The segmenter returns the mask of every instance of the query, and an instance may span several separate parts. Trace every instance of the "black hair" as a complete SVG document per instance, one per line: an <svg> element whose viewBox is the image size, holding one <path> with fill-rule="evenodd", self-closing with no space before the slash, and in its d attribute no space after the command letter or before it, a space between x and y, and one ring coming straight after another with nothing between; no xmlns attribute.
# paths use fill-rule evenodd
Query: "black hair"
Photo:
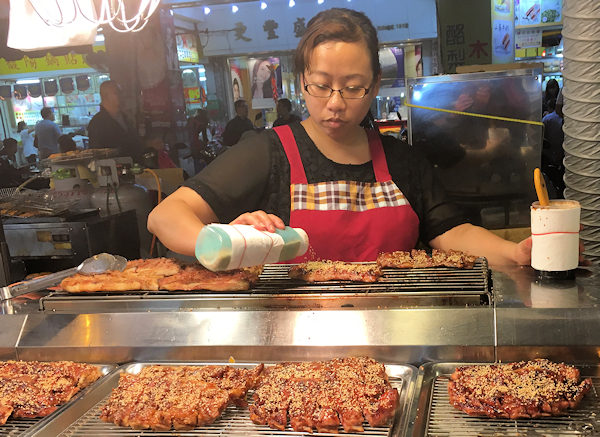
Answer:
<svg viewBox="0 0 600 437"><path fill-rule="evenodd" d="M70 135L65 134L60 136L59 136L57 140L58 145L60 153L65 153L65 152L77 150L77 147L75 142Z"/></svg>
<svg viewBox="0 0 600 437"><path fill-rule="evenodd" d="M282 105L284 107L289 111L291 112L292 108L292 105L290 100L286 98L280 98L277 103Z"/></svg>
<svg viewBox="0 0 600 437"><path fill-rule="evenodd" d="M298 45L295 53L294 66L295 73L299 75L310 69L310 58L314 49L319 45L328 41L358 42L363 40L370 54L373 77L373 82L381 75L381 69L379 58L379 44L376 30L371 21L364 13L345 8L332 8L316 14L307 24L307 28Z"/></svg>
<svg viewBox="0 0 600 437"><path fill-rule="evenodd" d="M234 102L234 107L236 111L240 108L246 105L246 101L244 99L240 99Z"/></svg>
<svg viewBox="0 0 600 437"><path fill-rule="evenodd" d="M40 112L41 115L44 120L52 114L52 108L48 107L43 107Z"/></svg>

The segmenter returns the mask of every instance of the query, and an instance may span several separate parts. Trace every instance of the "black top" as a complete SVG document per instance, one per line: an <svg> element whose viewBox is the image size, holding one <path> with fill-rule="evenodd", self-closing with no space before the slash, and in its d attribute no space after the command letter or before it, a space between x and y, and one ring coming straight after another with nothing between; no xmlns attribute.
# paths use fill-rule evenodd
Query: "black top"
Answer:
<svg viewBox="0 0 600 437"><path fill-rule="evenodd" d="M19 186L23 181L21 177L20 171L11 164L7 156L0 156L0 188L15 187Z"/></svg>
<svg viewBox="0 0 600 437"><path fill-rule="evenodd" d="M254 129L252 122L248 118L244 118L237 116L230 120L227 124L223 134L223 145L227 147L231 146L235 144L239 141L242 134L246 131Z"/></svg>
<svg viewBox="0 0 600 437"><path fill-rule="evenodd" d="M245 212L260 210L277 215L288 225L290 216L290 166L278 136L271 130L266 130L261 133L245 139L221 155L201 172L194 177L187 180L184 185L197 191L211 207L221 222L228 223ZM450 229L467 221L460 210L448 200L440 183L434 175L430 164L415 148L393 137L381 135L381 139L392 179L406 197L420 219L420 240L426 243ZM319 151L299 122L290 125L297 142L308 183L344 180L352 180L362 182L376 182L372 161L360 165L340 164L330 160Z"/></svg>
<svg viewBox="0 0 600 437"><path fill-rule="evenodd" d="M141 142L133 126L128 120L124 114L122 114L122 120L118 120L112 117L108 111L101 106L99 112L93 117L88 126L89 148L115 148L119 150L119 154L123 156L130 156L137 161L141 158L142 148Z"/></svg>
<svg viewBox="0 0 600 437"><path fill-rule="evenodd" d="M273 127L275 127L288 124L292 124L292 123L301 121L300 117L295 114L291 113L290 113L287 119L286 119L279 117L273 122Z"/></svg>

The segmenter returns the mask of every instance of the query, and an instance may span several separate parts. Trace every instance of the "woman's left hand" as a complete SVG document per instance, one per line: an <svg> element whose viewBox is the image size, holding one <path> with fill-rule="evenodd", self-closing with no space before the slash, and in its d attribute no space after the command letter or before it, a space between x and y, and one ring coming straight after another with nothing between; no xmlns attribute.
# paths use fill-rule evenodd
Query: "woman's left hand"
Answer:
<svg viewBox="0 0 600 437"><path fill-rule="evenodd" d="M514 253L513 258L516 263L520 265L531 265L531 260L532 238L531 236L518 243L515 249ZM583 257L584 245L582 240L579 240L579 265L587 265L590 263ZM580 224L580 230L584 227Z"/></svg>
<svg viewBox="0 0 600 437"><path fill-rule="evenodd" d="M513 258L515 262L519 265L531 265L531 259L532 237L530 236L520 242L515 246Z"/></svg>

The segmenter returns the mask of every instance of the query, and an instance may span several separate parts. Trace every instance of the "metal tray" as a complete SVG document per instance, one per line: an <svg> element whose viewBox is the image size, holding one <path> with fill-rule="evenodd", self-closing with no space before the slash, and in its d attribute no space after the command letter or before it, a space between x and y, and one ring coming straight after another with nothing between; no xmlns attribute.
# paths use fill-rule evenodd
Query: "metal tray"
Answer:
<svg viewBox="0 0 600 437"><path fill-rule="evenodd" d="M578 366L582 377L592 377L593 388L585 397L577 409L568 411L568 415L557 417L549 417L534 419L495 419L470 416L456 409L450 404L447 390L448 378L457 366L482 363L429 363L421 366L422 384L418 404L418 410L414 426L413 437L428 437L457 436L465 437L532 436L588 436L600 434L600 368L596 366Z"/></svg>
<svg viewBox="0 0 600 437"><path fill-rule="evenodd" d="M0 436L26 436L31 435L36 432L39 428L44 426L55 418L63 411L101 382L103 378L101 378L75 395L70 401L64 404L51 414L43 418L29 418L17 419L9 418L5 425L0 426ZM94 365L99 368L103 376L107 375L115 369L116 365L97 364L99 365Z"/></svg>
<svg viewBox="0 0 600 437"><path fill-rule="evenodd" d="M99 418L101 409L110 395L112 389L116 387L121 373L138 374L144 366L160 364L169 365L227 365L240 368L253 368L257 363L232 363L204 362L200 363L172 362L147 362L145 363L130 363L120 367L103 379L101 383L43 427L31 436L103 436L137 435L150 436L207 436L211 435L226 436L286 436L307 434L293 431L289 427L284 431L273 430L267 426L252 424L247 409L234 406L229 406L217 421L210 425L188 431L155 432L151 430L135 430L103 422ZM392 425L387 427L371 427L365 424L365 432L356 434L342 432L341 435L356 436L381 436L400 437L406 435L407 424L409 423L410 402L413 398L418 370L412 366L402 365L385 365L393 387L399 388L400 396L400 403ZM313 436L324 436L333 434L314 433ZM251 401L252 392L248 392L248 400Z"/></svg>

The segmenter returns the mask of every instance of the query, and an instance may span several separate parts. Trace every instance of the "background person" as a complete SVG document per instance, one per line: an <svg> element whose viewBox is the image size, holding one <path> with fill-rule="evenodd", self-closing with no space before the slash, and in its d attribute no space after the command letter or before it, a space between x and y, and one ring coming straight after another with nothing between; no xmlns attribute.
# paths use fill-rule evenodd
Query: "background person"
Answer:
<svg viewBox="0 0 600 437"><path fill-rule="evenodd" d="M21 176L21 172L17 167L16 156L18 147L16 139L8 137L2 141L2 149L0 149L0 188L15 187L21 184L23 180Z"/></svg>
<svg viewBox="0 0 600 437"><path fill-rule="evenodd" d="M18 122L17 129L21 139L22 153L26 161L25 165L28 163L34 163L36 160L38 151L34 145L34 138L32 134L35 130L35 127L31 127L27 126L26 122L22 120Z"/></svg>
<svg viewBox="0 0 600 437"><path fill-rule="evenodd" d="M278 116L278 118L274 121L273 126L274 127L301 121L300 117L292 113L292 105L290 99L283 98L278 100L276 108Z"/></svg>
<svg viewBox="0 0 600 437"><path fill-rule="evenodd" d="M556 102L560 89L558 82L554 79L550 79L546 84L542 105L542 112L543 116L554 111Z"/></svg>
<svg viewBox="0 0 600 437"><path fill-rule="evenodd" d="M159 167L151 167L160 169L169 168L175 168L177 167L171 158L166 147L163 137L160 133L152 133L145 137L144 143L146 153L153 149L156 153L156 163Z"/></svg>
<svg viewBox="0 0 600 437"><path fill-rule="evenodd" d="M466 223L460 211L448 201L428 162L413 148L392 137L379 135L376 131L363 129L360 125L378 92L381 76L376 29L364 14L349 9L335 8L321 12L311 19L295 53L295 71L299 74L305 100L310 116L302 122L266 130L231 148L155 208L149 216L148 229L173 251L189 255L194 254L196 237L205 224L217 222L252 225L261 230L273 231L286 225L302 227L308 232L313 258L352 261L373 261L381 251L413 249L419 240L441 250L455 249L486 257L493 263L511 263L526 264L530 262L531 239L518 244L501 239L485 229Z"/></svg>
<svg viewBox="0 0 600 437"><path fill-rule="evenodd" d="M40 159L45 159L51 154L58 152L58 138L62 133L58 125L54 122L55 118L53 109L49 107L43 107L40 112L42 120L37 123L35 127L35 143L36 141L39 152Z"/></svg>
<svg viewBox="0 0 600 437"><path fill-rule="evenodd" d="M234 105L236 116L228 122L223 133L223 147L229 147L237 143L244 132L254 129L253 123L248 117L249 110L247 102L242 99L235 101Z"/></svg>
<svg viewBox="0 0 600 437"><path fill-rule="evenodd" d="M100 111L93 117L88 126L89 148L113 148L118 149L121 156L131 156L136 161L140 161L142 150L141 141L133 125L121 109L120 86L114 81L111 80L103 82L100 86L100 94L101 98Z"/></svg>
<svg viewBox="0 0 600 437"><path fill-rule="evenodd" d="M563 124L563 120L561 116L557 114L554 101L548 101L548 107L549 113L543 117L542 121L544 125L544 133L541 164L543 172L548 176L558 195L558 198L563 198L563 192L565 185L563 178L565 170L563 163L564 154L563 143L564 139Z"/></svg>
<svg viewBox="0 0 600 437"><path fill-rule="evenodd" d="M58 138L58 142L59 148L60 153L66 153L72 151L76 151L77 149L76 143L70 135L62 135Z"/></svg>

